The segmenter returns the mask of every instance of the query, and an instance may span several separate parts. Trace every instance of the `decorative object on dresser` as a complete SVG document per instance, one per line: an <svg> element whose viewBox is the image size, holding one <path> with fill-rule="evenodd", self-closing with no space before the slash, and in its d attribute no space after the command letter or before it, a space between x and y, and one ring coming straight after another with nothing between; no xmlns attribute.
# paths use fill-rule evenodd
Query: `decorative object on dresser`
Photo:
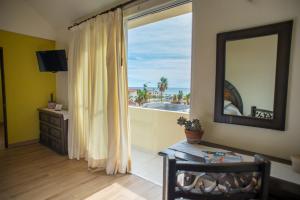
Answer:
<svg viewBox="0 0 300 200"><path fill-rule="evenodd" d="M61 111L63 106L62 104L56 104L55 107L55 109L53 110L57 111Z"/></svg>
<svg viewBox="0 0 300 200"><path fill-rule="evenodd" d="M181 116L177 121L177 124L185 127L185 132L187 140L187 142L192 144L194 143L198 143L200 142L202 137L204 133L204 132L201 125L199 120L198 119L188 120L185 118Z"/></svg>
<svg viewBox="0 0 300 200"><path fill-rule="evenodd" d="M66 111L56 111L52 109L45 108L42 108L38 109L39 113L40 127L40 143L47 146L58 153L63 154L61 155L66 155L68 151L67 145L68 129L68 112Z"/></svg>
<svg viewBox="0 0 300 200"><path fill-rule="evenodd" d="M50 101L48 103L48 109L54 109L56 106L56 102L54 100L54 96L52 92L50 95Z"/></svg>

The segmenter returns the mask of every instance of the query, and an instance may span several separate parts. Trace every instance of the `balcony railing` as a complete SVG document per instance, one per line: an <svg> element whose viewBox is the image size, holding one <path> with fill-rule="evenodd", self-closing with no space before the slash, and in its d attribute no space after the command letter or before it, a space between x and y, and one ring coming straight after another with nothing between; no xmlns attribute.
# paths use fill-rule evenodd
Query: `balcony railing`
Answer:
<svg viewBox="0 0 300 200"><path fill-rule="evenodd" d="M188 118L189 114L185 112L180 112L160 110L136 107L129 107L130 127L132 136L131 137L133 146L144 151L156 153L165 148L185 138L184 129L177 124L177 119L181 116Z"/></svg>

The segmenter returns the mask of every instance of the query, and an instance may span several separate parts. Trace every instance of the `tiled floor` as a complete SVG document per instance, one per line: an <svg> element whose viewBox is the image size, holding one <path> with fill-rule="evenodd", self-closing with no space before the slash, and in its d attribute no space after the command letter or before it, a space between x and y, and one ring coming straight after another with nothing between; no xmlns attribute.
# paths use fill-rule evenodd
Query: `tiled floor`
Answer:
<svg viewBox="0 0 300 200"><path fill-rule="evenodd" d="M161 186L162 184L163 164L163 158L156 153L154 153L146 152L133 146L132 149L132 173L143 178Z"/></svg>

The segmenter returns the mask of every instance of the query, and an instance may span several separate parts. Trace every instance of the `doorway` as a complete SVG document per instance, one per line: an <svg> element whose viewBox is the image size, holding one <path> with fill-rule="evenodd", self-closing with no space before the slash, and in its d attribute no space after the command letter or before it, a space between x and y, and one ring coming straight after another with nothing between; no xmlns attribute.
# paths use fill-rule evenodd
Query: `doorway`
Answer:
<svg viewBox="0 0 300 200"><path fill-rule="evenodd" d="M4 64L3 53L3 49L4 48L0 47L0 88L0 149L3 149L8 147L7 129L6 106L5 84L4 71Z"/></svg>
<svg viewBox="0 0 300 200"><path fill-rule="evenodd" d="M180 127L176 125L177 119L181 116L188 118L190 108L189 104L191 76L192 8L192 2L177 5L163 6L155 10L144 11L145 13L134 15L126 21L127 27L128 71L128 98L131 135L132 152L132 168L131 173L162 186L163 162L162 157L158 156L158 152L179 141L183 140L185 136Z"/></svg>

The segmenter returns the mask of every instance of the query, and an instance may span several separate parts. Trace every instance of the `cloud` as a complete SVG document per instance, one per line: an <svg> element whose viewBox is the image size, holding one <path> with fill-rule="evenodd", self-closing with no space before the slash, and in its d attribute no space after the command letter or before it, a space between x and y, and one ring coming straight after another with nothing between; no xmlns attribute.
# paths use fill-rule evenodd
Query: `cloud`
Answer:
<svg viewBox="0 0 300 200"><path fill-rule="evenodd" d="M190 88L191 48L192 13L182 15L178 16L156 22L128 30L128 78L130 87L140 87L145 83L151 83L148 85L155 88L161 76L167 77L169 82L169 87L184 88Z"/></svg>

